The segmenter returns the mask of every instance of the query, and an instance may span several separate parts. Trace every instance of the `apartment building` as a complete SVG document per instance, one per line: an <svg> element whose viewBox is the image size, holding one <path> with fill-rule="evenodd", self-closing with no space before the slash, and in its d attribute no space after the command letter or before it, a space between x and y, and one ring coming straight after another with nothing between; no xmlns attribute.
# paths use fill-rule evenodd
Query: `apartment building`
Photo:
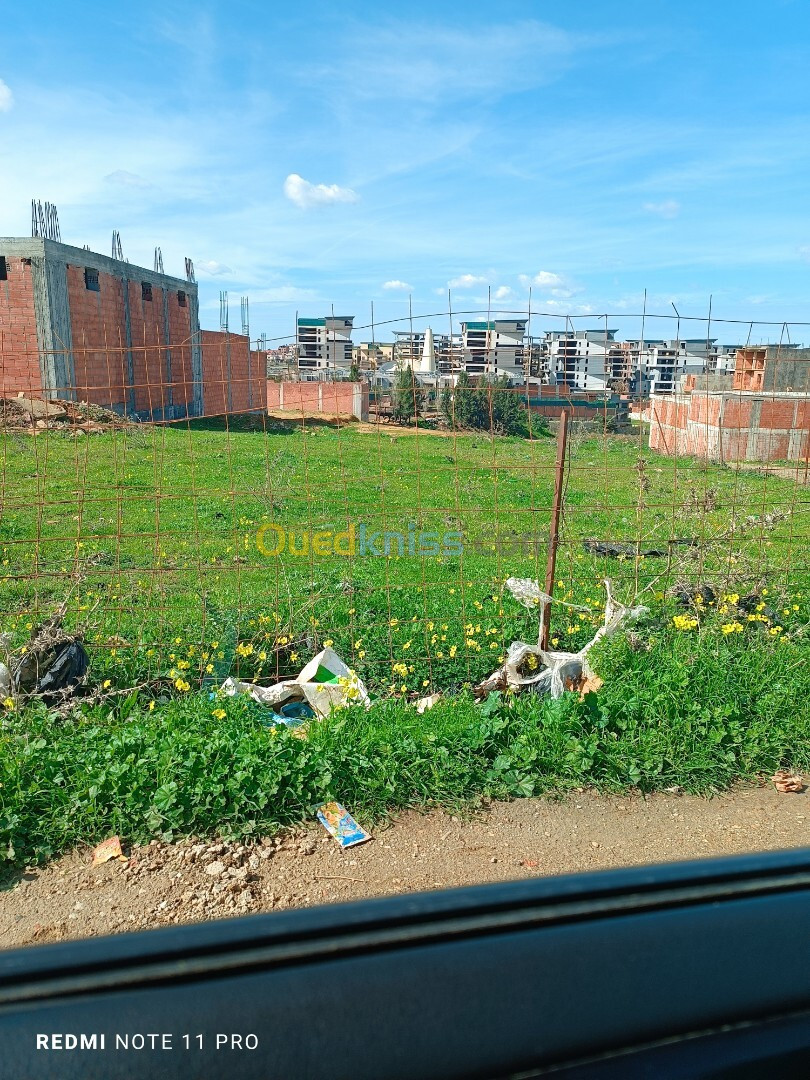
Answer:
<svg viewBox="0 0 810 1080"><path fill-rule="evenodd" d="M630 388L635 395L646 397L652 394L670 394L676 391L679 377L691 375L716 374L733 369L733 364L726 368L727 361L724 354L722 369L718 367L719 348L715 339L697 339L651 340L629 340L624 344L629 348L632 358L633 377Z"/></svg>
<svg viewBox="0 0 810 1080"><path fill-rule="evenodd" d="M353 347L351 337L354 317L342 316L319 318L298 318L296 332L299 377L303 379L317 379L327 377L342 377L348 374L353 358Z"/></svg>
<svg viewBox="0 0 810 1080"><path fill-rule="evenodd" d="M547 366L550 381L579 390L603 390L608 388L609 380L620 377L627 365L627 358L620 345L615 341L616 329L597 328L578 330L547 331L545 335Z"/></svg>
<svg viewBox="0 0 810 1080"><path fill-rule="evenodd" d="M500 319L492 321L462 322L462 365L467 374L474 377L482 375L498 377L506 375L514 381L522 381L525 376L525 365L527 356L525 339L527 319Z"/></svg>
<svg viewBox="0 0 810 1080"><path fill-rule="evenodd" d="M360 370L375 370L382 365L390 363L393 358L394 342L363 342L353 347L353 359Z"/></svg>

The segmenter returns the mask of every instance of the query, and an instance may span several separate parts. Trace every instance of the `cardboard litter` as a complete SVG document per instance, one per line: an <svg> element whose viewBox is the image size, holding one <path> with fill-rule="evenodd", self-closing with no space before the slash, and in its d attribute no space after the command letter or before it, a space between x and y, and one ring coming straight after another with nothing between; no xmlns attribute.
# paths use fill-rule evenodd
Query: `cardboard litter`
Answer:
<svg viewBox="0 0 810 1080"><path fill-rule="evenodd" d="M771 781L780 793L798 793L803 791L805 786L801 775L797 774L792 774L787 770L777 770L771 778Z"/></svg>
<svg viewBox="0 0 810 1080"><path fill-rule="evenodd" d="M230 677L222 684L221 690L229 696L247 692L259 704L276 709L291 701L306 700L319 717L326 717L333 708L359 703L370 709L371 702L363 683L353 670L349 668L331 648L325 648L309 661L294 680L287 680L268 687L240 681Z"/></svg>
<svg viewBox="0 0 810 1080"><path fill-rule="evenodd" d="M122 851L120 837L116 835L107 839L101 843L94 849L91 866L97 866L107 862L113 859L124 862L128 862L127 858Z"/></svg>
<svg viewBox="0 0 810 1080"><path fill-rule="evenodd" d="M335 801L321 805L317 811L318 819L324 827L335 839L342 848L348 848L372 839L371 835L364 831L355 820L341 804Z"/></svg>

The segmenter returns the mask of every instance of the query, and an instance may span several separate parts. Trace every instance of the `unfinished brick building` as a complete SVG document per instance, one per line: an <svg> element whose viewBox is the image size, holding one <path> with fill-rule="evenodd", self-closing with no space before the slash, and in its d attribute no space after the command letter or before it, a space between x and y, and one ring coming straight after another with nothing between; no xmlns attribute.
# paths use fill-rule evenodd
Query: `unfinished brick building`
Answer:
<svg viewBox="0 0 810 1080"><path fill-rule="evenodd" d="M736 354L735 371L727 388L700 388L700 380L684 385L685 392L651 396L649 448L670 455L688 455L726 463L738 461L772 462L781 461L806 463L810 457L810 349L773 347L739 349Z"/></svg>
<svg viewBox="0 0 810 1080"><path fill-rule="evenodd" d="M266 354L251 349L247 337L216 331L200 331L197 284L192 280L174 277L49 239L35 238L0 238L0 397L13 397L21 392L36 397L88 401L137 419L158 421L265 409Z"/></svg>
<svg viewBox="0 0 810 1080"><path fill-rule="evenodd" d="M202 361L199 344L197 284L48 239L36 238L0 238L0 395L11 396L21 391L38 397L86 400L143 419L175 419L202 413Z"/></svg>

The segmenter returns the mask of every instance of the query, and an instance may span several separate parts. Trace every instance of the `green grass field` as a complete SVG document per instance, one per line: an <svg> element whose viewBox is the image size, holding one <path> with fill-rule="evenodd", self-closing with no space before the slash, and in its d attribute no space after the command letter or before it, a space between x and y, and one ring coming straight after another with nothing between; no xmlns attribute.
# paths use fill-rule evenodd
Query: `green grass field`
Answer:
<svg viewBox="0 0 810 1080"><path fill-rule="evenodd" d="M90 655L90 685L98 694L66 719L37 706L6 710L2 730L0 842L16 858L38 858L118 828L133 839L164 832L260 831L310 814L313 804L334 796L373 816L399 806L463 801L483 794L522 795L578 784L651 789L677 783L691 790L713 790L779 763L804 761L809 692L805 627L810 619L810 491L790 479L659 457L631 437L572 435L554 595L572 606L553 608L552 637L558 648L580 648L603 620L605 576L621 601L638 598L651 608L645 623L604 647L599 663L606 683L594 702L495 701L483 712L466 689L494 670L511 640L536 641L538 619L503 591L507 576L544 578L554 471L555 440L423 434L258 421L119 430L94 436L4 434L1 535L0 626L20 648L37 621L67 603L66 625L83 633ZM212 701L209 694L228 673L268 683L293 674L328 641L364 680L377 704L368 714L353 709L311 727L308 740L268 733L246 701ZM666 558L604 558L582 548L586 537L672 550ZM718 603L688 614L664 594L675 581L711 584ZM360 553L361 529L397 533L387 557ZM439 689L449 702L418 718L408 701ZM734 600L754 592L766 614L749 621ZM280 526L297 550L271 553L278 530L262 526ZM425 552L410 554L408 537L420 533ZM667 549L673 538L696 542Z"/></svg>

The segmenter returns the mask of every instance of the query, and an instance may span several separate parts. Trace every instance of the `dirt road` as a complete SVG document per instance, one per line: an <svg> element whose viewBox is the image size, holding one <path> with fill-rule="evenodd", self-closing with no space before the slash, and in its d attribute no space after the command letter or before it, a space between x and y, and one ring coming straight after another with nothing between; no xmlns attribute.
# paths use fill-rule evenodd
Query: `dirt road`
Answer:
<svg viewBox="0 0 810 1080"><path fill-rule="evenodd" d="M803 794L783 795L770 787L727 794L711 800L675 795L624 798L602 797L589 791L558 802L535 799L496 804L464 821L439 812L427 815L405 814L388 828L375 830L373 842L343 851L318 827L247 846L231 843L156 844L131 850L129 863L111 862L92 869L88 851L77 851L45 867L16 877L0 895L0 948L373 896L662 861L807 845L810 800Z"/></svg>

